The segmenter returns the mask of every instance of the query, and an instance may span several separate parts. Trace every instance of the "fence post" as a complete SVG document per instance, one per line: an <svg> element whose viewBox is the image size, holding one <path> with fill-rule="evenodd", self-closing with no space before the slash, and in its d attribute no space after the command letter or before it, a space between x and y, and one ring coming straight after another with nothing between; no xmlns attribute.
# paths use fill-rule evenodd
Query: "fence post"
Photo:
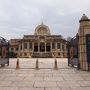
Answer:
<svg viewBox="0 0 90 90"><path fill-rule="evenodd" d="M16 69L20 69L19 60L18 58L16 64Z"/></svg>
<svg viewBox="0 0 90 90"><path fill-rule="evenodd" d="M55 57L54 69L57 70L58 69L57 62L56 58Z"/></svg>
<svg viewBox="0 0 90 90"><path fill-rule="evenodd" d="M35 69L38 70L39 69L38 62L38 58L37 58L36 63L36 65Z"/></svg>

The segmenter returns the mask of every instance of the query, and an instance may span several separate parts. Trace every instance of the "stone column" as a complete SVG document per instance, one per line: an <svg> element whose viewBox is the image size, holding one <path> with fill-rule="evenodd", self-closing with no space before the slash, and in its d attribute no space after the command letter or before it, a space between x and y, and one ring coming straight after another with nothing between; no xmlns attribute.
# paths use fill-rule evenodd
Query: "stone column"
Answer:
<svg viewBox="0 0 90 90"><path fill-rule="evenodd" d="M52 41L50 44L51 51L52 53Z"/></svg>
<svg viewBox="0 0 90 90"><path fill-rule="evenodd" d="M57 57L57 42L55 42L55 57Z"/></svg>
<svg viewBox="0 0 90 90"><path fill-rule="evenodd" d="M57 51L57 41L55 44L55 48Z"/></svg>
<svg viewBox="0 0 90 90"><path fill-rule="evenodd" d="M21 44L19 42L19 53L21 50Z"/></svg>
<svg viewBox="0 0 90 90"><path fill-rule="evenodd" d="M24 49L24 44L22 40L22 53Z"/></svg>
<svg viewBox="0 0 90 90"><path fill-rule="evenodd" d="M64 45L64 57L66 57L66 42Z"/></svg>
<svg viewBox="0 0 90 90"><path fill-rule="evenodd" d="M86 42L85 38L85 35L81 33L79 35L79 45L78 43L79 47L78 45L79 49L78 47L79 51L79 56L80 68L83 70L87 70L87 59L86 55L87 55L86 49L86 45L85 40Z"/></svg>
<svg viewBox="0 0 90 90"><path fill-rule="evenodd" d="M46 51L46 41L45 43L45 53Z"/></svg>
<svg viewBox="0 0 90 90"><path fill-rule="evenodd" d="M19 42L19 46L18 55L20 57L21 48L21 44Z"/></svg>
<svg viewBox="0 0 90 90"><path fill-rule="evenodd" d="M62 46L62 39L61 41L61 54L60 52L61 57L63 57L63 53Z"/></svg>
<svg viewBox="0 0 90 90"><path fill-rule="evenodd" d="M24 53L24 44L22 40L22 58L24 54L23 51Z"/></svg>
<svg viewBox="0 0 90 90"><path fill-rule="evenodd" d="M40 52L40 42L38 42L38 52Z"/></svg>
<svg viewBox="0 0 90 90"><path fill-rule="evenodd" d="M27 49L29 52L29 41L27 44Z"/></svg>
<svg viewBox="0 0 90 90"><path fill-rule="evenodd" d="M34 42L32 42L32 50L34 53Z"/></svg>

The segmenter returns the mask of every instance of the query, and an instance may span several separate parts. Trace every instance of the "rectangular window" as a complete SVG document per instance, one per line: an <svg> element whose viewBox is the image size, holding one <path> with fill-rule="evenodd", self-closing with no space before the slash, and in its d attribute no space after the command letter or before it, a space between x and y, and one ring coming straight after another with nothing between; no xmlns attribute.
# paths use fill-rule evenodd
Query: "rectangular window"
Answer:
<svg viewBox="0 0 90 90"><path fill-rule="evenodd" d="M52 49L55 49L55 43L52 43Z"/></svg>
<svg viewBox="0 0 90 90"><path fill-rule="evenodd" d="M60 43L57 43L57 48L60 49Z"/></svg>
<svg viewBox="0 0 90 90"><path fill-rule="evenodd" d="M20 47L20 50L22 50L22 44Z"/></svg>
<svg viewBox="0 0 90 90"><path fill-rule="evenodd" d="M60 56L60 53L58 53L58 56Z"/></svg>
<svg viewBox="0 0 90 90"><path fill-rule="evenodd" d="M62 45L62 50L64 50L64 45Z"/></svg>
<svg viewBox="0 0 90 90"><path fill-rule="evenodd" d="M24 43L24 49L27 49L27 43Z"/></svg>
<svg viewBox="0 0 90 90"><path fill-rule="evenodd" d="M32 49L32 42L30 42L29 45L29 49Z"/></svg>
<svg viewBox="0 0 90 90"><path fill-rule="evenodd" d="M14 49L17 51L18 51L18 48Z"/></svg>

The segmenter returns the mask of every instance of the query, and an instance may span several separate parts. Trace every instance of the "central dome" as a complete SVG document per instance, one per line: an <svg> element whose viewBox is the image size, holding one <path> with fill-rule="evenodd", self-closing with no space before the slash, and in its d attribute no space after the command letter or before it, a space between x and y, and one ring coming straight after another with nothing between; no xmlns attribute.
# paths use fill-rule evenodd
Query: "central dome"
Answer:
<svg viewBox="0 0 90 90"><path fill-rule="evenodd" d="M35 35L50 35L50 31L49 27L45 25L42 23L42 24L37 26L35 30Z"/></svg>

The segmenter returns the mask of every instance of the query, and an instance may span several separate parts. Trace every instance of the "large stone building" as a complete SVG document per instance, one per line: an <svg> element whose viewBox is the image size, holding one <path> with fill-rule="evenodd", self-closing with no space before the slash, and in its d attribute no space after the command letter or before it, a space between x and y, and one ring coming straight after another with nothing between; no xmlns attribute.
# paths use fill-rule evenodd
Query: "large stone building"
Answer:
<svg viewBox="0 0 90 90"><path fill-rule="evenodd" d="M66 48L67 41L64 39L63 38L61 35L52 35L50 32L50 31L49 27L45 25L42 23L43 24L39 25L36 27L34 35L23 35L25 36L21 39L11 39L10 42L10 51L15 53L19 56L17 57L67 57L67 46Z"/></svg>

